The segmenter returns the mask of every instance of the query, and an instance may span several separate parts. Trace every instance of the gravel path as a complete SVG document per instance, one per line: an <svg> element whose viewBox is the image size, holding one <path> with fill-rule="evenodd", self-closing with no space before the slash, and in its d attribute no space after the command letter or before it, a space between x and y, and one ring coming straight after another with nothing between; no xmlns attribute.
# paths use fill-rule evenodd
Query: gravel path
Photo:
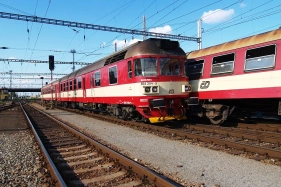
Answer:
<svg viewBox="0 0 281 187"><path fill-rule="evenodd" d="M188 184L204 184L208 187L213 187L217 186L226 187L270 187L281 187L281 167L276 166L237 156L230 155L226 153L212 150L183 142L165 139L154 135L142 132L125 127L97 120L80 115L75 114L55 109L57 110L46 110L51 114L65 121L68 121L82 129L105 141L110 144L114 145L124 152L128 153L131 158L147 163L158 170L163 173L167 173L171 176L181 179Z"/></svg>
<svg viewBox="0 0 281 187"><path fill-rule="evenodd" d="M45 187L52 186L53 182L51 178L45 163L44 163L42 155L38 146L35 141L34 137L28 129L27 125L24 121L24 118L19 108L15 108L11 110L0 112L0 186L9 187L38 187L36 186Z"/></svg>

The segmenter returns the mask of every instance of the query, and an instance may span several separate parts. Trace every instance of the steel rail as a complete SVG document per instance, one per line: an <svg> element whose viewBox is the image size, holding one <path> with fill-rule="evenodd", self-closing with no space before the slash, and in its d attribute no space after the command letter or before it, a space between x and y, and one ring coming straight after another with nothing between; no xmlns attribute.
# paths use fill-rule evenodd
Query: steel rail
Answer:
<svg viewBox="0 0 281 187"><path fill-rule="evenodd" d="M125 125L133 126L155 131L165 133L171 134L173 136L178 136L190 139L194 139L198 141L213 143L224 146L251 152L276 158L281 158L281 150L274 150L269 148L258 146L256 146L245 143L238 142L222 139L217 138L199 134L196 134L180 130L177 130L164 127L161 127L139 123L134 122L130 121L125 121L121 119L113 118L113 119L106 116L99 115L95 114L88 115L96 118L101 119L117 123L121 123Z"/></svg>
<svg viewBox="0 0 281 187"><path fill-rule="evenodd" d="M52 178L56 180L56 187L67 187L67 186L57 169L51 158L38 135L32 123L24 109L20 103L21 108L30 127L34 135L45 158L48 164L47 165L48 168L51 174Z"/></svg>
<svg viewBox="0 0 281 187"><path fill-rule="evenodd" d="M270 132L266 131L261 131L246 129L240 129L228 127L224 127L208 126L208 127L200 125L196 125L194 126L189 126L188 130L189 129L194 130L198 130L206 132L214 133L218 133L230 136L238 137L244 139L248 139L267 142L280 144L281 142L281 133Z"/></svg>
<svg viewBox="0 0 281 187"><path fill-rule="evenodd" d="M118 160L120 164L124 165L125 167L129 168L136 173L141 176L146 176L147 179L151 182L157 186L166 187L170 187L174 186L181 187L182 185L171 180L163 175L159 174L152 170L143 166L136 162L122 155L117 152L94 140L85 134L82 133L78 131L64 122L59 120L47 113L31 105L29 105L33 108L39 111L53 120L60 125L61 125L71 132L78 136L82 139L88 142L92 145L96 147L106 153L112 158Z"/></svg>

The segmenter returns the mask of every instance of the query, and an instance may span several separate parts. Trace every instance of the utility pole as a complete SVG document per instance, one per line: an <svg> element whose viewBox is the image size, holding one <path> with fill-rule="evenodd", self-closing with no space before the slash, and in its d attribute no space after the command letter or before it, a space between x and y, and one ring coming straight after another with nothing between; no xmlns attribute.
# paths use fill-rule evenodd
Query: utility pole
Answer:
<svg viewBox="0 0 281 187"><path fill-rule="evenodd" d="M44 77L40 77L41 80L42 78L42 82L41 93L41 104L43 107L43 96L42 92L43 86L43 81Z"/></svg>
<svg viewBox="0 0 281 187"><path fill-rule="evenodd" d="M9 71L10 77L10 88L12 88L12 70Z"/></svg>
<svg viewBox="0 0 281 187"><path fill-rule="evenodd" d="M146 40L146 34L145 36L146 30L146 18L144 14L143 19L143 32L144 30L143 40Z"/></svg>
<svg viewBox="0 0 281 187"><path fill-rule="evenodd" d="M76 53L76 51L77 50L73 49L70 51L73 55L73 68L72 66L73 73L75 71L74 60L74 53Z"/></svg>
<svg viewBox="0 0 281 187"><path fill-rule="evenodd" d="M198 27L198 48L199 50L202 49L202 29L201 22L202 24L202 19L201 18L197 21Z"/></svg>

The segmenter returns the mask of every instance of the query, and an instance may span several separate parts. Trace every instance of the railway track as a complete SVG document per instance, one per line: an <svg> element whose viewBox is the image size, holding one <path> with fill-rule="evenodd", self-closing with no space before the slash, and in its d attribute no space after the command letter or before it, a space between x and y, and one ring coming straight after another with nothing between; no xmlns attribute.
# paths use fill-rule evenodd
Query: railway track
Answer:
<svg viewBox="0 0 281 187"><path fill-rule="evenodd" d="M52 176L57 182L56 186L137 186L183 186L135 162L103 145L62 122L55 119L47 114L28 105L24 105L25 114L40 145L45 158L48 160L48 165Z"/></svg>
<svg viewBox="0 0 281 187"><path fill-rule="evenodd" d="M222 150L226 150L231 154L237 155L239 154L248 153L253 154L249 157L256 160L271 159L271 158L277 161L274 163L281 166L281 133L277 132L273 132L250 129L234 128L224 127L226 128L221 127L206 125L199 125L201 124L191 125L189 124L181 125L187 128L174 128L170 123L170 127L164 126L156 126L154 125L122 120L123 119L114 118L110 116L91 113L87 111L86 112L72 109L61 108L61 109L82 114L93 117L97 119L128 126L152 133L164 137L181 140L187 139L191 139L196 142L202 142L206 143L206 147L213 149ZM177 126L177 121L173 123Z"/></svg>
<svg viewBox="0 0 281 187"><path fill-rule="evenodd" d="M0 105L0 112L6 110L13 108L19 105L11 102L9 103L8 103L4 105L2 105L4 104Z"/></svg>

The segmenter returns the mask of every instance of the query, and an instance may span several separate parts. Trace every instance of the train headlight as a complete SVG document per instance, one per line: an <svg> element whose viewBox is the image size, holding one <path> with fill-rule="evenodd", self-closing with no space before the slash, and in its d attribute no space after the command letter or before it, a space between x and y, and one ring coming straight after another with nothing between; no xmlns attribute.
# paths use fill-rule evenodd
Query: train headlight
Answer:
<svg viewBox="0 0 281 187"><path fill-rule="evenodd" d="M152 92L158 92L158 88L159 87L156 86L152 87Z"/></svg>
<svg viewBox="0 0 281 187"><path fill-rule="evenodd" d="M191 85L182 85L182 92L191 92L192 90Z"/></svg>
<svg viewBox="0 0 281 187"><path fill-rule="evenodd" d="M148 93L149 93L151 88L149 87L145 87L145 92Z"/></svg>

